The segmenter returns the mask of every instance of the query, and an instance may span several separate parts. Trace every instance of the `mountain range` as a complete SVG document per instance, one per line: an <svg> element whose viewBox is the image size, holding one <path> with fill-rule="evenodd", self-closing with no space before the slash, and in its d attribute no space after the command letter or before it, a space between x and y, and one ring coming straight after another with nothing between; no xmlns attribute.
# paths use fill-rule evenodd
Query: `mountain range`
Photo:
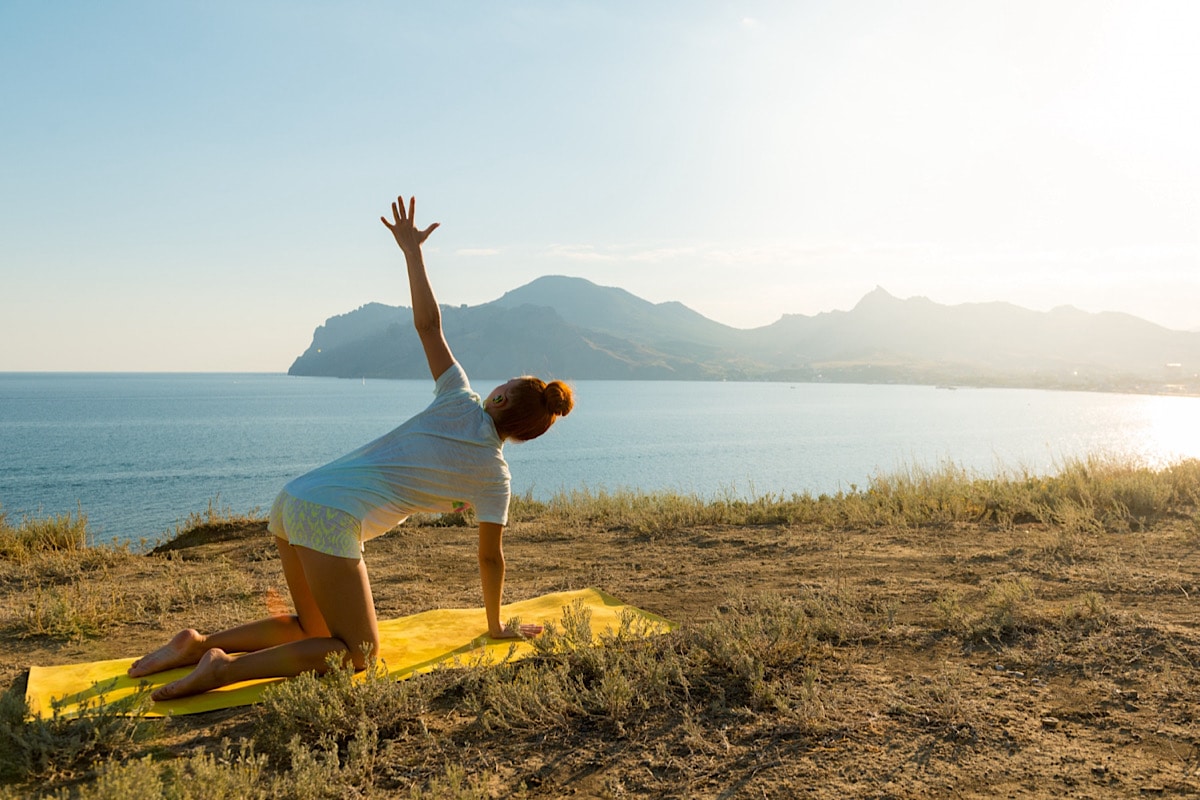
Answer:
<svg viewBox="0 0 1200 800"><path fill-rule="evenodd" d="M651 303L619 288L600 286L581 278L547 275L480 306L442 306L443 328L455 354L468 373L483 379L528 374L567 379L771 380L1036 387L1121 391L1200 393L1200 332L1173 331L1121 312L1089 313L1067 306L1040 313L1002 302L941 305L922 297L900 299L877 287L849 310L786 316L767 326L746 330L717 323L677 302ZM288 374L335 377L422 378L430 377L408 308L372 303L329 319L315 331L310 346L291 366Z"/></svg>

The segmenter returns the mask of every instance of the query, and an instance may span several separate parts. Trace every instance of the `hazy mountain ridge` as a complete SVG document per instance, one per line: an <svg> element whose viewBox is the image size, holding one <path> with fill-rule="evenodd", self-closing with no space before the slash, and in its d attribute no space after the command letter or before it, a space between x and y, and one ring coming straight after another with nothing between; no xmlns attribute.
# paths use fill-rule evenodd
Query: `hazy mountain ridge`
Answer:
<svg viewBox="0 0 1200 800"><path fill-rule="evenodd" d="M653 379L837 381L1022 386L1139 391L1200 391L1200 332L1173 331L1129 315L1114 312L1088 313L1067 306L1040 313L1002 302L942 305L923 297L899 299L877 287L850 310L785 316L770 325L745 331L710 320L678 302L652 303L619 288L598 286L583 279L548 275L478 306L441 307L447 338L470 375L499 378L526 373L574 379ZM424 356L411 323L411 309L374 303L329 319L315 331L311 345L293 364L288 374L345 377L428 378Z"/></svg>

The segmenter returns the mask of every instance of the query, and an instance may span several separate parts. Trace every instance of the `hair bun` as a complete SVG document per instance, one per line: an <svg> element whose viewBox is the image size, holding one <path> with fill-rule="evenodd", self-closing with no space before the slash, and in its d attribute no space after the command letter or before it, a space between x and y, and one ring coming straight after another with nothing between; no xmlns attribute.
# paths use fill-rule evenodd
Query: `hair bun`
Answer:
<svg viewBox="0 0 1200 800"><path fill-rule="evenodd" d="M572 390L570 386L557 380L546 385L543 395L545 400L547 409L552 413L559 416L565 416L572 410L574 403Z"/></svg>

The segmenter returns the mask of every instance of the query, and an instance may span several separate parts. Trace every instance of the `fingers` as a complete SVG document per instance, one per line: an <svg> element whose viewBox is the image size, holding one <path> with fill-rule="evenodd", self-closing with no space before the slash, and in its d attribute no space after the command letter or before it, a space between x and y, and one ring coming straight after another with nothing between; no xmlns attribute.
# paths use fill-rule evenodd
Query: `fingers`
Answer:
<svg viewBox="0 0 1200 800"><path fill-rule="evenodd" d="M407 213L403 196L398 196L396 200L391 204L391 208L395 224L399 224L401 221L412 222L415 218L415 196L410 197L408 204Z"/></svg>
<svg viewBox="0 0 1200 800"><path fill-rule="evenodd" d="M394 233L399 229L402 225L413 230L417 233L420 242L424 241L431 233L439 227L440 223L433 223L423 230L417 229L414 224L415 216L415 196L410 197L406 209L404 196L398 196L391 206L393 220L389 222L385 216L380 217L382 223Z"/></svg>
<svg viewBox="0 0 1200 800"><path fill-rule="evenodd" d="M407 221L411 216L406 216L404 206L404 198L401 196L391 203L392 221L390 222L383 216L380 218L384 225L393 231L400 226L402 221Z"/></svg>
<svg viewBox="0 0 1200 800"><path fill-rule="evenodd" d="M391 208L394 221L390 222L384 216L380 217L382 223L391 230L394 231L400 224L402 217L403 207L403 198L401 197L396 201L391 203Z"/></svg>

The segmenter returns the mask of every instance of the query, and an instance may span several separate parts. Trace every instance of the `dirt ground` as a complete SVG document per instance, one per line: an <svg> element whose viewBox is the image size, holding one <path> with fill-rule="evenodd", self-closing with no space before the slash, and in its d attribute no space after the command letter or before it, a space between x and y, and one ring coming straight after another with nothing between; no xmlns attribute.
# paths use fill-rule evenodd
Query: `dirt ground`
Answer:
<svg viewBox="0 0 1200 800"><path fill-rule="evenodd" d="M500 787L524 784L528 797L836 798L1200 796L1200 531L1195 520L1182 518L1139 533L1073 532L1043 526L836 530L789 526L686 529L655 535L527 521L506 532L507 601L591 585L688 627L713 619L730 599L744 593L792 594L811 589L854 595L886 618L885 634L835 648L815 679L825 717L819 730L751 717L683 749L679 736L664 728L660 747L645 738L587 738L587 748L568 732L551 736L498 738L486 759ZM139 655L181 627L219 628L264 609L271 589L287 594L262 522L177 548L172 558L145 556L112 563L92 577L94 591L120 602L170 586L197 599L185 613L167 608L111 623L103 635L66 642L20 628L21 613L34 601L30 582L12 572L2 582L0 679L5 690L23 683L28 666ZM480 606L473 528L417 526L401 529L367 545L367 559L381 619L434 608ZM1060 621L1017 625L1006 636L963 636L950 623L957 609L983 609L993 588L1007 585L1029 590L1010 610L1020 617ZM254 710L240 709L173 719L169 746L179 752L245 733ZM1091 608L1087 633L1065 633L1062 621Z"/></svg>

